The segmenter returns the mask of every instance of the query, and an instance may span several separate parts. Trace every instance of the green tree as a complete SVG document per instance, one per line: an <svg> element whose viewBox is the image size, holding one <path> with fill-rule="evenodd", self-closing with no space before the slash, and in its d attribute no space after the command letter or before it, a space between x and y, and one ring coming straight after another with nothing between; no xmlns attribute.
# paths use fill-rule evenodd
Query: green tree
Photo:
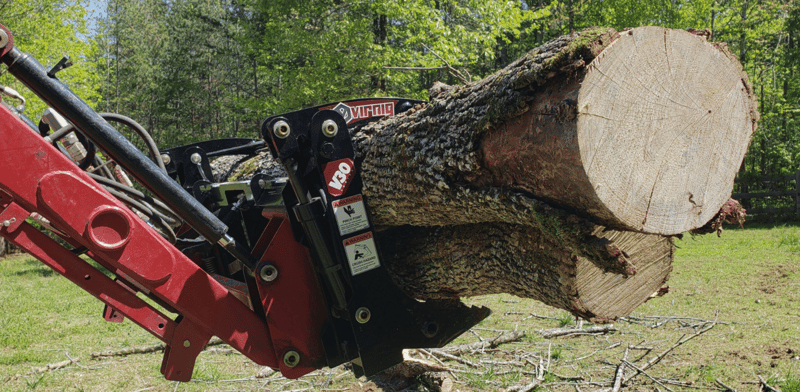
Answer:
<svg viewBox="0 0 800 392"><path fill-rule="evenodd" d="M95 41L91 39L85 18L87 1L83 0L0 0L0 20L12 33L15 39L15 46L24 52L30 53L47 68L53 66L65 55L69 55L74 62L73 66L59 73L58 77L74 91L91 105L95 105L102 99L99 90L101 81L97 74L94 60L99 52ZM21 93L28 102L26 113L30 118L36 118L45 110L47 105L26 89L10 75L1 75L0 83L10 86Z"/></svg>

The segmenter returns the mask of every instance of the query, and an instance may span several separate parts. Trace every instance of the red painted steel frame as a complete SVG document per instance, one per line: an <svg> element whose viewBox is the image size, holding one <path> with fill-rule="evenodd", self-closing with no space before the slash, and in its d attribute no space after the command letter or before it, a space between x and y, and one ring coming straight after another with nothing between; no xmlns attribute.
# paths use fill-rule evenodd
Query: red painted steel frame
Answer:
<svg viewBox="0 0 800 392"><path fill-rule="evenodd" d="M286 284L260 287L262 300L268 305L278 295L288 302L268 316L281 321L277 325L267 324L224 287L173 246L6 108L0 104L0 223L9 222L7 226L0 225L0 234L19 246L105 303L115 312L105 312L110 319L116 312L131 319L168 345L161 369L167 379L185 381L190 380L195 358L214 334L258 364L281 369L288 377L298 377L320 366L321 348L315 342L319 340L320 316L304 316L302 323L286 323L301 306L303 312L326 312L319 293L314 291L316 279L306 259L299 278L291 282L313 288L293 293ZM115 282L24 221L33 211L41 214L73 241L88 248L90 256L117 274L120 281L133 280L125 285ZM130 290L134 287L148 291L181 315L174 321L144 302ZM288 346L299 348L304 356L299 366L290 369L284 366L283 356ZM280 337L280 351L276 351L270 327L295 329L275 331ZM289 256L276 255L277 259L295 260ZM305 251L295 247L292 251Z"/></svg>
<svg viewBox="0 0 800 392"><path fill-rule="evenodd" d="M323 326L328 311L323 299L317 278L309 258L307 249L294 239L290 222L285 213L274 213L264 212L264 216L271 220L254 247L254 252L262 254L256 270L270 264L278 270L277 278L270 283L258 278L258 286L263 307L266 312L275 350L281 359L291 350L300 354L301 361L297 366L289 367L281 360L279 369L283 375L290 378L298 377L327 364L321 339ZM312 339L303 339L307 335Z"/></svg>

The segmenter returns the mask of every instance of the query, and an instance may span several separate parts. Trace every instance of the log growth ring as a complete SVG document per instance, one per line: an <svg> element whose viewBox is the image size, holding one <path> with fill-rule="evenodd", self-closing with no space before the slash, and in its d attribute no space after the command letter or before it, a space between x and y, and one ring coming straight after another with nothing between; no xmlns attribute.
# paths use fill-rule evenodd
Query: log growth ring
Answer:
<svg viewBox="0 0 800 392"><path fill-rule="evenodd" d="M577 137L584 170L598 197L617 218L634 230L668 235L680 233L701 226L715 215L730 196L735 176L749 144L741 140L749 140L756 127L749 89L737 64L703 38L682 30L671 30L655 27L640 27L623 33L590 64L578 97Z"/></svg>

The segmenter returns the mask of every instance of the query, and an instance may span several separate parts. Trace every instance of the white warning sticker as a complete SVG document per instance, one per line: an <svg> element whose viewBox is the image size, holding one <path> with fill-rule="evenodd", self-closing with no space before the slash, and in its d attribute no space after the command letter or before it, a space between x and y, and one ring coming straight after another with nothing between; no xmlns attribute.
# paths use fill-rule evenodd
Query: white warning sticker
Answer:
<svg viewBox="0 0 800 392"><path fill-rule="evenodd" d="M340 234L343 236L370 227L365 209L362 195L361 194L333 201L332 204Z"/></svg>
<svg viewBox="0 0 800 392"><path fill-rule="evenodd" d="M352 276L371 270L380 266L380 262L378 256L375 245L372 232L367 233L346 239L343 241Z"/></svg>

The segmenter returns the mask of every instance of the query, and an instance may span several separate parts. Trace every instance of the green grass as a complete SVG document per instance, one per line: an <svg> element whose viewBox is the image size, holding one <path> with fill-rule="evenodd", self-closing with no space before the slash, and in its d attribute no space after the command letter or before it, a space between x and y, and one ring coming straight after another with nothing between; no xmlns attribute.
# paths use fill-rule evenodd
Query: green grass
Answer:
<svg viewBox="0 0 800 392"><path fill-rule="evenodd" d="M550 362L550 371L545 376L545 385L537 390L575 390L558 386L562 376L580 376L597 381L610 381L627 345L652 345L653 352L631 351L632 360L645 361L699 327L689 319L655 319L655 315L722 321L711 331L681 346L647 372L651 376L691 382L693 386L712 389L717 378L739 390L753 390L758 375L787 391L800 391L800 226L789 224L759 224L742 229L727 226L721 238L711 235L678 240L669 294L646 303L633 312L645 325L620 321L615 324L619 333L601 336L581 336L543 340L535 330L574 325L575 319L564 311L508 295L495 295L468 299L469 303L487 305L495 312L477 328L457 339L456 344L492 338L505 330L525 330L528 334L520 341L506 344L495 350L463 356L481 366L477 369L444 359L446 365L458 370L455 389L463 391L490 391L530 382L532 363ZM101 303L34 260L23 256L0 260L0 391L124 391L146 389L154 391L261 390L321 389L342 390L356 382L345 368L323 369L294 382L275 375L260 380L253 377L261 368L240 355L208 351L199 356L191 383L178 384L164 380L159 372L161 353L91 361L90 353L158 343L153 337L129 321L119 324L103 322ZM79 359L78 365L36 374L32 369L65 360L69 357ZM630 390L654 390L654 384L645 376L637 377ZM582 391L600 388L582 386Z"/></svg>
<svg viewBox="0 0 800 392"><path fill-rule="evenodd" d="M789 372L784 379L778 382L778 384L783 392L800 392L800 378L790 373Z"/></svg>

